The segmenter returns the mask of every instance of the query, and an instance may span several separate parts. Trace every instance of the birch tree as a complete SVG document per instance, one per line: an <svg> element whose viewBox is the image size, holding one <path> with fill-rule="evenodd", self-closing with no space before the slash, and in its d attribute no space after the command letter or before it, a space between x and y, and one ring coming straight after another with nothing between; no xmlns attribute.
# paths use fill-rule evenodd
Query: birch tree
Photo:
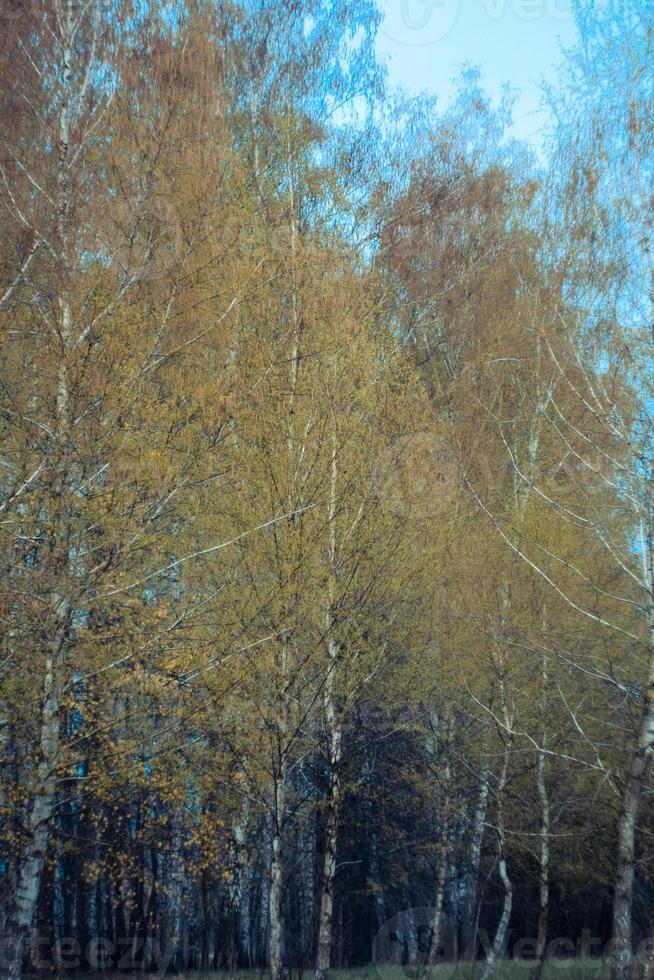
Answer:
<svg viewBox="0 0 654 980"><path fill-rule="evenodd" d="M603 668L605 676L633 702L639 716L634 722L631 763L622 776L622 806L617 828L612 965L614 980L627 980L632 966L632 919L638 814L653 752L652 687L651 428L650 408L652 291L651 110L651 21L639 4L613 5L599 12L582 1L574 6L582 41L567 59L569 98L562 108L558 162L562 210L569 233L567 252L555 247L552 254L564 264L574 308L561 303L557 335L547 331L545 340L561 393L546 410L547 417L560 442L560 460L569 460L577 493L584 474L597 485L595 493L585 492L571 504L540 486L535 490L557 518L581 528L612 570L610 585L559 552L536 554L517 549L532 567L592 627L609 631L629 645L630 655L622 666L612 663ZM556 221L556 232L567 238ZM520 477L533 486L526 473Z"/></svg>
<svg viewBox="0 0 654 980"><path fill-rule="evenodd" d="M153 53L154 72L147 84L124 88L137 79L127 9L66 1L47 8L31 5L9 22L14 51L5 68L2 191L11 239L0 312L7 357L3 387L6 462L2 504L6 559L2 575L13 596L23 597L8 611L10 644L5 674L27 705L38 705L38 724L30 723L26 757L29 761L23 788L26 830L18 845L16 885L6 943L8 976L19 976L26 934L32 924L49 843L59 783L71 762L61 738L64 715L83 693L89 674L117 669L108 640L120 630L123 645L157 647L156 630L144 645L142 633L148 614L136 626L133 600L137 594L151 599L173 564L164 537L179 521L178 500L199 475L189 435L188 414L177 430L179 458L169 441L166 463L148 473L148 454L167 440L161 403L176 386L170 369L197 342L197 323L187 310L215 306L214 295L198 275L216 246L207 239L207 211L199 208L178 221L173 203L163 218L156 208L156 194L163 189L157 168L174 141L188 136L193 92L187 87L187 102L164 87L175 64L184 77L183 38L158 33L162 22L140 22L139 44ZM139 142L146 138L146 111L156 105L161 129L152 130L138 168ZM204 73L207 96L213 83L214 107L218 97L214 79ZM117 658L122 666L141 658L132 651Z"/></svg>

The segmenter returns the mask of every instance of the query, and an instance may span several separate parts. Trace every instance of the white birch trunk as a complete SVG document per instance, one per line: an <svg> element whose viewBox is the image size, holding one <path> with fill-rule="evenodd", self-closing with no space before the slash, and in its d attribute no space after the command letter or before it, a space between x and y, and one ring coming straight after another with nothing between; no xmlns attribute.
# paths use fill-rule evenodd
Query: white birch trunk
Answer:
<svg viewBox="0 0 654 980"><path fill-rule="evenodd" d="M503 661L501 665L500 684L501 698L504 717L504 727L500 734L503 745L503 759L497 794L497 814L498 872L504 891L503 908L493 942L487 953L480 980L489 980L497 964L498 960L505 950L506 938L512 911L513 899L513 885L508 872L506 857L506 832L504 811L506 790L508 782L511 742L510 734L512 727L507 704Z"/></svg>
<svg viewBox="0 0 654 980"><path fill-rule="evenodd" d="M544 964L547 939L547 931L549 916L549 875L550 853L550 810L549 799L545 777L545 753L539 750L537 766L537 784L541 808L541 842L539 862L539 909L536 944L535 960L530 975L530 980L540 980Z"/></svg>
<svg viewBox="0 0 654 980"><path fill-rule="evenodd" d="M430 943L428 954L422 976L423 980L430 980L433 970L438 958L442 932L442 923L443 909L448 867L446 845L439 848L439 860L432 921Z"/></svg>
<svg viewBox="0 0 654 980"><path fill-rule="evenodd" d="M336 868L337 833L341 799L341 786L340 769L342 753L342 734L340 722L336 719L333 692L333 673L326 685L325 705L327 723L330 727L329 736L329 781L326 808L325 844L319 919L319 929L315 976L316 980L325 980L331 964L331 955L334 881ZM330 641L330 659L335 660L338 652Z"/></svg>
<svg viewBox="0 0 654 980"><path fill-rule="evenodd" d="M0 700L0 812L4 812L7 802L7 795L5 791L5 780L9 781L11 740L10 727L10 718L7 704ZM5 864L3 880L0 880L0 935L6 935L7 925L7 899L12 890L11 873L11 865ZM8 655L11 656L11 648Z"/></svg>
<svg viewBox="0 0 654 980"><path fill-rule="evenodd" d="M549 916L549 900L550 890L549 883L551 814L549 797L546 779L546 732L548 669L547 658L544 653L542 665L542 698L543 728L541 736L541 747L538 752L537 767L537 786L541 809L541 842L539 862L539 910L535 958L531 973L530 980L540 980L544 966Z"/></svg>
<svg viewBox="0 0 654 980"><path fill-rule="evenodd" d="M512 910L513 894L513 886L508 874L506 860L503 855L499 861L499 873L504 889L504 902L502 914L496 932L493 944L487 956L480 980L487 980L491 976L500 957L504 950L507 932Z"/></svg>
<svg viewBox="0 0 654 980"><path fill-rule="evenodd" d="M246 800L242 816L234 828L232 850L232 869L229 881L229 894L232 913L234 920L234 943L236 948L232 950L232 961L230 965L230 974L236 970L238 958L241 951L249 951L250 918L249 899L249 882L246 864L247 854L246 850L247 832L249 816L249 807Z"/></svg>
<svg viewBox="0 0 654 980"><path fill-rule="evenodd" d="M651 521L648 526L647 540L648 620L650 640L648 675L638 736L638 743L633 755L623 797L618 826L618 851L613 910L613 925L611 967L611 980L629 980L633 968L632 919L634 881L635 845L638 813L643 790L651 764L654 747L654 543Z"/></svg>
<svg viewBox="0 0 654 980"><path fill-rule="evenodd" d="M328 765L328 783L326 807L325 848L323 867L315 980L325 980L331 964L331 956L334 882L336 867L337 835L341 796L342 727L337 714L335 698L335 683L339 652L339 647L334 635L337 625L334 607L336 599L336 529L335 525L337 490L337 439L334 419L332 433L330 467L330 492L328 508L328 552L329 572L328 595L329 603L326 616L328 658L323 693L324 712L328 741L327 761Z"/></svg>
<svg viewBox="0 0 654 980"><path fill-rule="evenodd" d="M289 641L284 638L279 666L280 670L279 681L276 756L273 772L273 797L269 905L269 950L271 980L282 980L286 975L284 960L284 947L283 895L284 881L283 836L285 819L290 707L288 697L290 661Z"/></svg>
<svg viewBox="0 0 654 980"><path fill-rule="evenodd" d="M284 881L283 842L290 715L291 652L289 639L283 639L279 667L277 702L277 734L276 757L273 766L273 804L269 902L269 955L272 980L281 980L286 975L283 946L284 936L283 910L282 906ZM302 332L302 320L298 292L296 262L297 210L290 134L287 140L287 167L289 183L290 239L291 262L290 273L290 294L293 326L290 356L287 450L288 480L288 500L289 514L296 510L299 502L296 493L298 481L298 466L301 453L298 449L296 434L296 404L300 362L300 348ZM291 518L291 527L295 528L295 518Z"/></svg>
<svg viewBox="0 0 654 980"><path fill-rule="evenodd" d="M633 966L632 933L632 913L634 884L635 846L638 812L643 789L651 763L654 740L654 655L650 665L650 674L640 726L638 744L633 756L623 798L618 827L618 853L613 912L613 927L611 967L611 980L629 980Z"/></svg>
<svg viewBox="0 0 654 980"><path fill-rule="evenodd" d="M280 772L276 775L274 788L275 804L273 818L271 856L269 904L269 948L270 970L272 980L281 980L285 975L283 963L283 919L282 910L283 888L282 831L285 800L285 772Z"/></svg>
<svg viewBox="0 0 654 980"><path fill-rule="evenodd" d="M61 611L63 622L48 659L41 721L40 758L36 773L36 787L30 808L27 832L27 840L19 867L17 887L5 943L4 966L6 980L19 980L24 952L24 944L33 923L50 836L50 827L56 799L57 766L60 760L60 715L64 672L64 649L66 641L68 610L65 606Z"/></svg>
<svg viewBox="0 0 654 980"><path fill-rule="evenodd" d="M61 760L61 712L66 670L66 651L71 613L71 599L54 592L52 602L53 639L45 652L45 672L38 752L39 758L27 821L26 842L20 859L15 896L5 946L5 978L15 980L20 978L26 938L33 925L50 836L52 819L56 800L57 770ZM58 467L53 486L53 502L59 511L55 526L53 571L59 575L69 562L70 533L66 503L70 490L68 485L69 399L68 363L72 331L72 316L69 298L64 288L58 299L61 352L56 399L56 431L58 455ZM68 273L68 225L70 208L68 167L70 155L69 130L72 99L72 47L75 25L73 0L65 0L59 11L61 38L61 102L58 118L58 194L57 211L58 259L64 278Z"/></svg>
<svg viewBox="0 0 654 980"><path fill-rule="evenodd" d="M429 949L422 976L422 980L430 980L434 967L437 962L441 943L444 900L449 868L448 853L450 825L451 791L452 772L449 759L446 754L443 767L443 797L440 809L440 838L438 850L438 864ZM449 724L446 720L445 740L446 744L445 752L448 752L450 737ZM443 722L436 718L432 725L436 736ZM436 737L437 751L441 748Z"/></svg>
<svg viewBox="0 0 654 980"><path fill-rule="evenodd" d="M478 916L478 884L489 792L488 776L484 773L480 782L478 798L473 821L469 857L471 870L467 876L465 902L462 917L462 930L463 950L465 959L474 959L476 954L476 936Z"/></svg>

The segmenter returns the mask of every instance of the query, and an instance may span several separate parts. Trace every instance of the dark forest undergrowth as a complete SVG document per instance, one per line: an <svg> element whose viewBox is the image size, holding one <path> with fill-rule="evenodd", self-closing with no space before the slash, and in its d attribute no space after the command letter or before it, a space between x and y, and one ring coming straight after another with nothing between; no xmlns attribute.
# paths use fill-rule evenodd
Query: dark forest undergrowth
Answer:
<svg viewBox="0 0 654 980"><path fill-rule="evenodd" d="M604 980L610 975L610 964L608 960L585 958L557 958L546 961L541 980ZM330 977L334 980L420 980L424 972L418 964L396 965L386 964L377 966L371 965L363 967L330 971ZM255 980L270 980L270 971L239 970L235 971L187 971L175 975L180 980ZM477 980L481 975L484 963L480 960L475 962L437 964L432 971L432 980ZM499 964L494 975L499 980L527 980L533 967L531 960L507 959ZM105 980L131 980L137 976L145 980L171 974L135 972L113 972L102 971L91 974L79 974L71 976L69 980L86 980L90 977L101 977ZM292 971L288 980L311 980L315 972L309 969L304 971Z"/></svg>

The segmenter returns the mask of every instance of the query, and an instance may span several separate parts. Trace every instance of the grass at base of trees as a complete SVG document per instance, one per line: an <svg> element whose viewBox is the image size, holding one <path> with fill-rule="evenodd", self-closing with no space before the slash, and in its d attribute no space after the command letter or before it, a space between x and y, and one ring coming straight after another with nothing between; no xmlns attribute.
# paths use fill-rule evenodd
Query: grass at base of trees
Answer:
<svg viewBox="0 0 654 980"><path fill-rule="evenodd" d="M541 980L604 980L609 976L610 964L608 960L584 958L563 958L546 960ZM358 969L330 970L331 980L420 980L422 973L420 966L370 965ZM473 962L447 963L435 966L432 973L433 980L477 980L481 973L483 960ZM225 971L187 971L182 974L176 974L178 980L260 980L269 980L269 971L238 970L233 972ZM531 961L524 959L506 959L498 965L493 975L494 980L526 980L532 967ZM129 977L138 976L148 980L161 975L156 973L138 974L119 972L109 974L102 972L103 980L125 980ZM289 971L290 980L312 980L314 970ZM79 975L72 980L88 980L88 976Z"/></svg>

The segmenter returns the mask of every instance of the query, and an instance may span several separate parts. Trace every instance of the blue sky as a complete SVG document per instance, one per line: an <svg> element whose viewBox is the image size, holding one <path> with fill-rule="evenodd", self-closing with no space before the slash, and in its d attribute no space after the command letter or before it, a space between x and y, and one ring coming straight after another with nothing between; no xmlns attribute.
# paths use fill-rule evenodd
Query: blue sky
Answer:
<svg viewBox="0 0 654 980"><path fill-rule="evenodd" d="M515 109L515 135L530 142L537 151L541 150L543 132L548 120L547 113L540 108L542 79L555 84L561 44L568 46L576 39L570 0L377 0L384 17L378 41L378 54L388 67L390 83L412 94L425 91L436 95L444 108L452 94L452 81L464 63L469 63L481 66L486 89L492 97L498 97L504 83L510 83L519 95Z"/></svg>

